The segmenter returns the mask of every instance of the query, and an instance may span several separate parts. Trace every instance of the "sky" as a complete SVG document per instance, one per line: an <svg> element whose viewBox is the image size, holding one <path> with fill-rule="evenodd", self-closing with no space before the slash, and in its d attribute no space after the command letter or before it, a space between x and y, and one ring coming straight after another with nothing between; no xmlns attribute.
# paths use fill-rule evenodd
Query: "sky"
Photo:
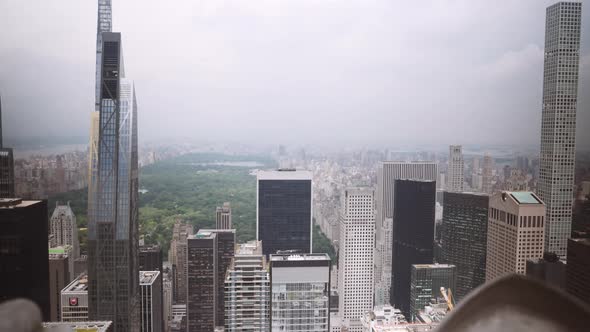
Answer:
<svg viewBox="0 0 590 332"><path fill-rule="evenodd" d="M113 0L113 31L122 32L126 76L135 82L138 100L140 142L183 137L198 139L245 142L394 146L413 142L419 144L490 144L539 146L540 132L545 10L554 1L536 0L450 0L446 1L336 0ZM97 0L0 0L0 90L2 94L4 127L6 136L88 136L91 112L94 108L94 89ZM590 147L590 0L583 3L577 138L579 147Z"/></svg>

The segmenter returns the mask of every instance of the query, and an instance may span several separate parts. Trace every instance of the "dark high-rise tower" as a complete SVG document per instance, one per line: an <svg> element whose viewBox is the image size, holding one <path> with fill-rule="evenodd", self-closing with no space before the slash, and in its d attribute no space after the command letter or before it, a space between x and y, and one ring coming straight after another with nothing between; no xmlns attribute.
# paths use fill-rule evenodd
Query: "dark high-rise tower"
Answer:
<svg viewBox="0 0 590 332"><path fill-rule="evenodd" d="M10 148L6 148L3 146L2 119L2 101L0 95L0 198L7 198L15 196L14 179L14 167L13 150Z"/></svg>
<svg viewBox="0 0 590 332"><path fill-rule="evenodd" d="M18 199L0 199L0 269L1 273L0 292L0 302L6 300L20 297L29 299L37 304L41 310L44 321L50 321L50 296L49 277L47 201L30 201Z"/></svg>
<svg viewBox="0 0 590 332"><path fill-rule="evenodd" d="M91 320L113 320L115 332L139 330L138 283L138 205L137 106L132 83L124 79L121 39L121 33L103 32L101 36L102 46L100 80L100 96L99 127L96 171L92 175L92 192L89 196L88 233L89 314Z"/></svg>
<svg viewBox="0 0 590 332"><path fill-rule="evenodd" d="M189 237L187 241L188 251L187 262L188 266L187 309L188 331L211 331L217 326L224 326L225 312L225 276L234 256L235 240L235 230L206 230L202 229L197 234Z"/></svg>
<svg viewBox="0 0 590 332"><path fill-rule="evenodd" d="M262 242L264 255L274 254L278 251L285 250L293 250L299 253L310 253L312 249L312 174L307 171L297 171L293 169L280 169L276 171L260 171L257 176L257 240Z"/></svg>
<svg viewBox="0 0 590 332"><path fill-rule="evenodd" d="M487 237L489 198L488 194L472 193L461 193L445 192L443 202L442 259L444 263L456 265L457 281L457 289L452 289L456 299L461 299L472 290L485 282Z"/></svg>
<svg viewBox="0 0 590 332"><path fill-rule="evenodd" d="M393 262L390 301L393 306L400 309L409 320L410 318L411 265L416 264L433 264L433 250L436 192L436 181L396 180L394 185L393 244L392 256Z"/></svg>

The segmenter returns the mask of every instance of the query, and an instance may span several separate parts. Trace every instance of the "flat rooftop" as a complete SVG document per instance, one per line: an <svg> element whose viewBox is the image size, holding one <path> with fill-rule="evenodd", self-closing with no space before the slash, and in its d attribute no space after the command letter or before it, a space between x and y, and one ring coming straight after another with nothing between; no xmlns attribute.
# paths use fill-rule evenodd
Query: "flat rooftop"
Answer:
<svg viewBox="0 0 590 332"><path fill-rule="evenodd" d="M517 192L505 192L508 194L519 204L544 204L533 192L525 191L519 191Z"/></svg>
<svg viewBox="0 0 590 332"><path fill-rule="evenodd" d="M324 253L318 253L316 254L284 254L286 255L278 254L270 254L270 261L313 261L330 260L329 255Z"/></svg>
<svg viewBox="0 0 590 332"><path fill-rule="evenodd" d="M88 290L88 277L87 273L84 273L79 275L76 279L66 286L62 291L62 293L75 292L73 293L83 292L87 292Z"/></svg>
<svg viewBox="0 0 590 332"><path fill-rule="evenodd" d="M40 200L24 200L20 198L0 198L0 208L14 208L27 207L35 204L41 202Z"/></svg>
<svg viewBox="0 0 590 332"><path fill-rule="evenodd" d="M42 323L45 331L54 331L58 332L69 331L74 331L97 332L102 332L107 331L112 324L112 321L89 321L87 322L46 322Z"/></svg>
<svg viewBox="0 0 590 332"><path fill-rule="evenodd" d="M283 169L276 170L266 171L262 170L258 171L257 175L257 179L260 180L312 180L313 176L312 172L305 170Z"/></svg>
<svg viewBox="0 0 590 332"><path fill-rule="evenodd" d="M141 271L139 272L140 280L140 285L149 285L153 284L158 277L160 273L159 271Z"/></svg>
<svg viewBox="0 0 590 332"><path fill-rule="evenodd" d="M455 267L455 265L449 264L440 264L434 263L436 264L414 264L411 266L418 268L450 268Z"/></svg>

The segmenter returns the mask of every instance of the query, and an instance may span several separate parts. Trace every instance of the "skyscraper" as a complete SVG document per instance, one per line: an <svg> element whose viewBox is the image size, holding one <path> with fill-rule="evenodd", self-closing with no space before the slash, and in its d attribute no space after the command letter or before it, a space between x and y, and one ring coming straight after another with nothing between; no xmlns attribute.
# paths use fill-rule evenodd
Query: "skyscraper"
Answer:
<svg viewBox="0 0 590 332"><path fill-rule="evenodd" d="M339 303L339 313L341 318L350 320L350 332L362 331L361 318L369 311L373 309L374 255L375 231L375 190L368 188L351 188L345 190L343 200L343 209L340 220L339 263L338 285Z"/></svg>
<svg viewBox="0 0 590 332"><path fill-rule="evenodd" d="M262 244L258 241L252 241L240 245L231 264L228 269L225 280L225 331L230 332L244 332L248 331L255 332L270 332L270 277L265 257L262 253Z"/></svg>
<svg viewBox="0 0 590 332"><path fill-rule="evenodd" d="M375 226L376 230L375 269L375 305L381 305L388 304L390 299L391 276L392 270L392 227L394 208L394 189L395 181L399 179L436 181L439 174L437 164L433 162L401 162L390 161L383 162L378 170L376 200L377 213Z"/></svg>
<svg viewBox="0 0 590 332"><path fill-rule="evenodd" d="M44 321L50 321L50 297L49 282L48 237L47 202L16 199L0 199L0 242L1 246L0 255L1 278L0 287L0 302L20 297L29 299L37 304L41 310Z"/></svg>
<svg viewBox="0 0 590 332"><path fill-rule="evenodd" d="M483 159L482 172L482 192L489 194L493 193L492 192L492 172L493 164L492 166L493 161L490 155L486 154Z"/></svg>
<svg viewBox="0 0 590 332"><path fill-rule="evenodd" d="M139 267L140 271L158 271L163 272L162 251L158 245L151 246L139 246Z"/></svg>
<svg viewBox="0 0 590 332"><path fill-rule="evenodd" d="M187 240L189 236L193 234L193 226L177 220L173 227L173 233L169 251L169 261L172 266L172 276L173 298L173 303L186 303L187 283Z"/></svg>
<svg viewBox="0 0 590 332"><path fill-rule="evenodd" d="M331 260L327 254L314 254L276 255L270 255L271 293L271 331L328 332L330 325L330 270Z"/></svg>
<svg viewBox="0 0 590 332"><path fill-rule="evenodd" d="M124 79L121 39L120 33L102 32L102 42L99 127L98 164L91 195L92 201L88 219L88 263L89 285L89 317L94 320L113 320L115 332L139 330L138 233L138 166L137 143L137 106L134 89L132 83Z"/></svg>
<svg viewBox="0 0 590 332"><path fill-rule="evenodd" d="M568 240L568 259L566 267L566 288L567 292L575 296L590 305L590 238L574 238Z"/></svg>
<svg viewBox="0 0 590 332"><path fill-rule="evenodd" d="M526 260L541 258L543 254L545 211L545 205L533 192L501 192L495 194L490 198L487 240L486 275L486 282L510 273L526 274Z"/></svg>
<svg viewBox="0 0 590 332"><path fill-rule="evenodd" d="M264 255L273 254L281 250L293 250L299 253L311 253L312 247L312 173L307 171L297 171L293 169L281 169L274 171L259 171L257 177L257 240L262 242Z"/></svg>
<svg viewBox="0 0 590 332"><path fill-rule="evenodd" d="M50 307L50 321L56 322L61 320L61 306L60 304L61 292L64 287L69 284L71 275L70 266L74 265L69 263L71 259L73 263L73 257L69 257L68 252L60 252L64 249L62 247L61 251L56 252L52 252L52 249L49 249L49 267Z"/></svg>
<svg viewBox="0 0 590 332"><path fill-rule="evenodd" d="M440 288L455 290L457 282L456 277L456 268L454 265L442 264L416 264L411 267L410 303L411 321L415 321L419 311L424 309L425 306L431 303L431 299L436 299L441 297Z"/></svg>
<svg viewBox="0 0 590 332"><path fill-rule="evenodd" d="M457 284L456 289L452 289L455 299L460 300L472 290L485 282L486 259L489 198L488 194L476 193L457 193L445 192L443 201L442 258L442 262L455 265L457 274Z"/></svg>
<svg viewBox="0 0 590 332"><path fill-rule="evenodd" d="M156 270L157 271L140 271L139 275L141 307L140 313L141 321L141 332L163 332L163 319L162 315L163 311L162 284L162 276L161 272Z"/></svg>
<svg viewBox="0 0 590 332"><path fill-rule="evenodd" d="M5 148L3 145L2 118L2 101L0 95L0 198L12 198L15 196L14 181L14 167L13 150L10 148Z"/></svg>
<svg viewBox="0 0 590 332"><path fill-rule="evenodd" d="M188 329L192 331L211 331L217 326L223 326L225 319L225 282L226 273L234 256L235 246L235 230L210 230L202 229L195 235L189 236L187 244L188 248L187 265L188 270L187 289L187 307Z"/></svg>
<svg viewBox="0 0 590 332"><path fill-rule="evenodd" d="M580 48L581 2L559 2L547 8L546 16L544 74L543 86L540 163L540 175L537 191L541 200L546 204L545 241L545 251L556 253L562 260L567 256L567 240L571 233L574 180L574 170L576 143L576 115Z"/></svg>
<svg viewBox="0 0 590 332"><path fill-rule="evenodd" d="M56 206L50 219L50 235L52 235L55 241L54 246L71 246L73 250L70 258L72 261L79 256L79 248L78 229L75 216L70 206L69 202L65 205L61 205L56 201Z"/></svg>
<svg viewBox="0 0 590 332"><path fill-rule="evenodd" d="M231 216L232 218L230 202L224 202L222 207L217 207L216 210L216 229L232 229L232 221Z"/></svg>
<svg viewBox="0 0 590 332"><path fill-rule="evenodd" d="M410 319L410 299L411 265L416 264L433 264L434 225L435 217L436 183L432 181L396 180L394 192L393 241L392 259L393 263L390 300L392 304L403 312L406 318Z"/></svg>
<svg viewBox="0 0 590 332"><path fill-rule="evenodd" d="M448 175L447 182L447 190L453 192L459 192L463 191L464 173L464 163L461 145L451 145L449 148Z"/></svg>

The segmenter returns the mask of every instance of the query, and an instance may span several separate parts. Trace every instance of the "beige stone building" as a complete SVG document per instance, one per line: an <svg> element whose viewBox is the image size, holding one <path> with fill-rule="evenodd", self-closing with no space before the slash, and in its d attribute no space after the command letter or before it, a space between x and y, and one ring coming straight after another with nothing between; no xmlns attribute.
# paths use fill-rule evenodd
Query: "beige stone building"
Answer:
<svg viewBox="0 0 590 332"><path fill-rule="evenodd" d="M532 192L507 192L495 193L490 199L488 225L486 271L486 282L506 274L513 273L526 274L526 261L530 259L537 259L543 257L545 216L545 204Z"/></svg>

